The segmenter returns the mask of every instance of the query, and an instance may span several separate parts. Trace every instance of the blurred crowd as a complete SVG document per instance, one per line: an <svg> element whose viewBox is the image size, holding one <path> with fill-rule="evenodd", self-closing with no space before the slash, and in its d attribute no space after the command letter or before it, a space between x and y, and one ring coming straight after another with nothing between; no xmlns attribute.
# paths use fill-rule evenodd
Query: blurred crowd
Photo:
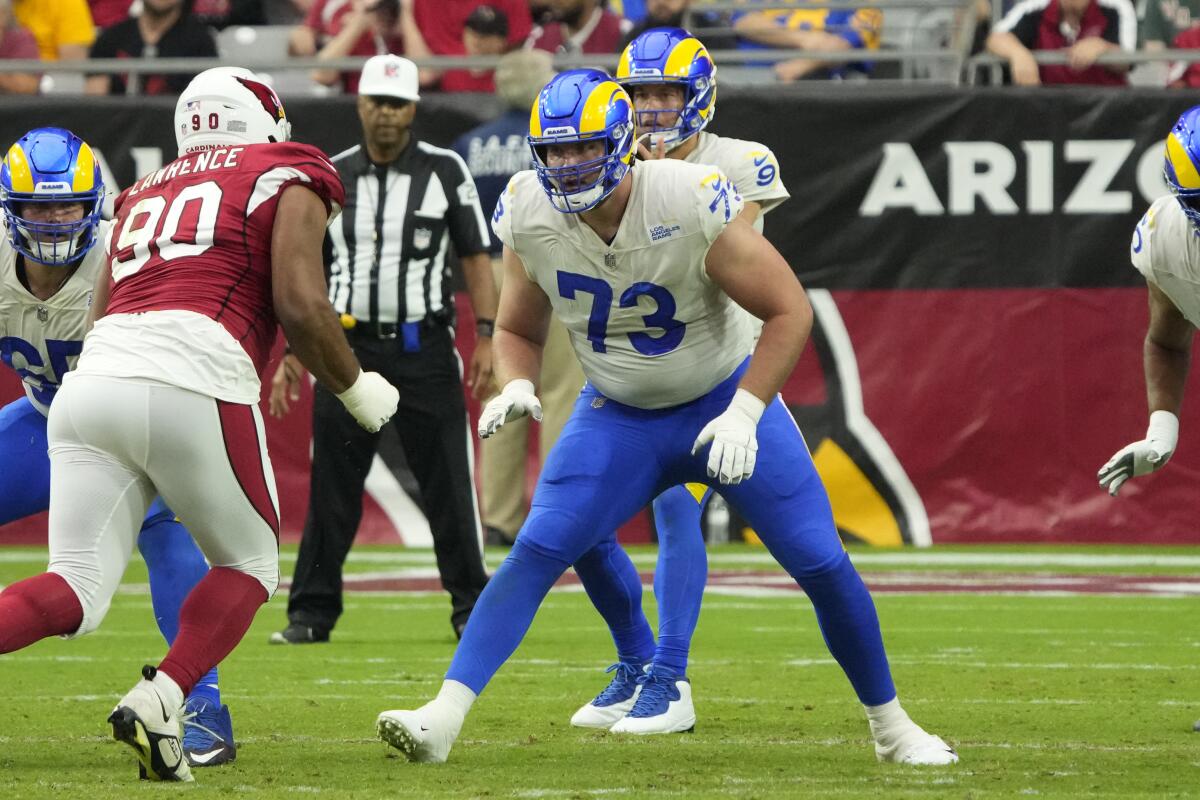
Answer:
<svg viewBox="0 0 1200 800"><path fill-rule="evenodd" d="M712 50L793 50L796 58L746 61L745 67L770 72L763 77L782 82L812 79L855 79L880 73L866 54L889 46L884 12L871 8L788 7L790 0L742 0L713 7L704 0L0 0L0 58L66 61L93 58L234 58L225 42L255 43L255 30L281 31L276 54L269 45L253 52L262 58L306 57L327 60L392 53L420 59L432 56L496 56L522 48L556 53L617 54L640 31L657 26L686 26ZM1126 85L1130 67L1097 62L1105 52L1200 47L1200 0L994 0L977 0L954 13L953 25L974 24L974 52L991 52L1005 61L1005 81L1020 85L1053 84ZM99 72L88 75L83 90L90 94L177 94L192 76L184 74L126 75ZM449 92L494 92L493 70L427 69L419 74L422 89ZM1200 86L1200 65L1183 62L1166 66L1151 82L1186 87ZM39 73L0 73L0 92L33 94L44 87ZM311 79L334 90L354 92L357 73L317 69ZM807 54L864 50L864 60L822 60ZM1063 50L1066 64L1038 64L1034 51ZM887 11L888 16L906 13L905 22L919 25L920 0L914 0L911 12ZM912 36L891 46L912 45Z"/></svg>

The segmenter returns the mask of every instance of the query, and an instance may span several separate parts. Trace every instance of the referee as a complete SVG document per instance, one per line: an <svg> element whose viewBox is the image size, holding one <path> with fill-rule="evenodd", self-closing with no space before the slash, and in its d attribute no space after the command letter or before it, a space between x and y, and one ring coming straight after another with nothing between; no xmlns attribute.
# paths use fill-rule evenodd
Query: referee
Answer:
<svg viewBox="0 0 1200 800"><path fill-rule="evenodd" d="M407 460L418 483L431 529L440 578L452 601L451 624L459 637L486 581L472 465L473 454L462 384L462 363L455 348L452 286L444 258L451 241L458 255L476 319L478 341L468 370L468 384L478 396L488 389L492 376L491 334L498 299L488 254L490 239L471 175L458 154L420 142L409 132L419 98L417 67L407 59L387 54L368 59L362 71L357 102L364 142L332 158L346 189L346 206L325 237L330 266L330 299L340 315L351 346L366 370L378 371L400 390L400 406L393 419ZM361 429L331 392L316 386L313 416L313 458L309 506L288 604L288 627L270 637L274 644L325 642L342 611L342 567L361 520L363 487L380 438ZM271 414L284 414L304 372L290 354L276 372L271 395Z"/></svg>

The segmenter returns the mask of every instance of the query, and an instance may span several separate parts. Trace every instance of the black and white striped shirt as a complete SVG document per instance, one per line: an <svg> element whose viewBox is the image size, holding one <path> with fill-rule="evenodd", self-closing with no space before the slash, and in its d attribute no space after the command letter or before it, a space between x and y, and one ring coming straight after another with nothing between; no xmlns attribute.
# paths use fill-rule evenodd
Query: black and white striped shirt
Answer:
<svg viewBox="0 0 1200 800"><path fill-rule="evenodd" d="M452 288L446 261L447 248L451 239L459 257L488 252L490 241L486 220L476 194L475 184L463 160L451 150L436 147L412 138L400 156L388 166L375 166L361 144L332 158L346 188L346 204L340 217L331 224L326 240L330 264L330 300L337 311L371 323L398 323L434 319L447 321L453 318Z"/></svg>

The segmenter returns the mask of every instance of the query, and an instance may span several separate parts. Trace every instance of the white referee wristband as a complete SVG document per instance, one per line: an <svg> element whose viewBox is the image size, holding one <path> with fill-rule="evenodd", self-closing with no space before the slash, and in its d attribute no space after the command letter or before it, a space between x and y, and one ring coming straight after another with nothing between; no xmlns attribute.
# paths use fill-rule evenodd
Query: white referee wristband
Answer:
<svg viewBox="0 0 1200 800"><path fill-rule="evenodd" d="M764 402L754 394L743 388L738 388L728 407L729 410L736 410L744 414L757 425L766 408Z"/></svg>
<svg viewBox="0 0 1200 800"><path fill-rule="evenodd" d="M1171 412L1163 410L1153 411L1150 416L1149 425L1147 430L1146 439L1167 445L1169 450L1173 452L1177 446L1179 430L1179 421L1176 415Z"/></svg>

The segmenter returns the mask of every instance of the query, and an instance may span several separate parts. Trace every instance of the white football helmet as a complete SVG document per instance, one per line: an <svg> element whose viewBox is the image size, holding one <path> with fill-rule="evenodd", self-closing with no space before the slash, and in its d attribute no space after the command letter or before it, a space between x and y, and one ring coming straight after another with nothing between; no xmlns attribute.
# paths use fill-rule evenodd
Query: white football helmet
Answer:
<svg viewBox="0 0 1200 800"><path fill-rule="evenodd" d="M275 92L252 72L241 67L219 67L206 70L195 77L179 97L175 113L175 130L179 155L220 146L289 141L291 129L281 102Z"/></svg>

